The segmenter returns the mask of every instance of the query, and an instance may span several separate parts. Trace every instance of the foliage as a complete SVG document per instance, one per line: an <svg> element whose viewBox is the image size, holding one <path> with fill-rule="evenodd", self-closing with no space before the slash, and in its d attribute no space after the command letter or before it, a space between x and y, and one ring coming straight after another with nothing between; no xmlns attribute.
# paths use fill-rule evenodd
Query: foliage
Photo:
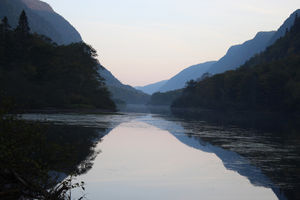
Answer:
<svg viewBox="0 0 300 200"><path fill-rule="evenodd" d="M262 53L253 57L237 70L230 71L207 78L197 83L192 87L186 87L180 97L173 102L172 108L183 108L190 107L205 108L225 110L239 110L293 112L300 112L300 19L296 17L294 26L289 30L285 36L279 39Z"/></svg>
<svg viewBox="0 0 300 200"><path fill-rule="evenodd" d="M11 30L4 22L0 26L0 91L4 92L6 96L12 97L19 108L43 108L47 107L62 108L88 106L96 108L115 110L115 103L110 99L110 95L104 84L103 80L97 71L99 66L96 57L96 51L90 46L84 43L75 43L64 46L58 46L49 39L44 36L35 34L30 34L25 12L20 17L19 24L16 30Z"/></svg>

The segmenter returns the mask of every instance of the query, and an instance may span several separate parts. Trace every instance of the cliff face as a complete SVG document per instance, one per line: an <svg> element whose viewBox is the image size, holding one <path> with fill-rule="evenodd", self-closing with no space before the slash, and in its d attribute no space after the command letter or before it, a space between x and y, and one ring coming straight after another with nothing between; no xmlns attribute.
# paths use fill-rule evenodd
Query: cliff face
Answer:
<svg viewBox="0 0 300 200"><path fill-rule="evenodd" d="M27 14L30 27L32 32L34 32L45 35L50 38L55 42L59 44L69 44L74 42L78 42L82 41L80 34L76 30L68 21L54 11L51 6L44 2L37 0L0 0L0 18L7 16L10 24L13 28L17 26L19 16L22 10L25 10Z"/></svg>

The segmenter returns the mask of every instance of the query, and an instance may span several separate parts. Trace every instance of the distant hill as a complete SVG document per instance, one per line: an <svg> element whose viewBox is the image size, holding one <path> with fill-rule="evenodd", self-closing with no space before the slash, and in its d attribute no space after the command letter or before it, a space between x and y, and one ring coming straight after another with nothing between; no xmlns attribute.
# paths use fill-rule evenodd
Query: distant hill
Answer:
<svg viewBox="0 0 300 200"><path fill-rule="evenodd" d="M168 80L164 80L162 81L161 81L151 84L144 86L140 86L134 87L137 89L143 91L143 92L148 94L151 95L159 90Z"/></svg>
<svg viewBox="0 0 300 200"><path fill-rule="evenodd" d="M54 11L47 3L37 0L0 0L0 18L7 16L10 24L13 28L17 26L18 19L20 14L22 10L25 10L28 17L29 24L32 32L35 32L47 36L51 39L58 44L69 44L74 42L78 42L82 41L80 34L76 30L68 21Z"/></svg>
<svg viewBox="0 0 300 200"><path fill-rule="evenodd" d="M117 103L124 102L128 104L145 104L149 101L150 97L150 95L146 94L143 92L132 87L131 86L122 84L118 79L114 77L112 73L105 68L104 67L99 69L99 73L105 80L106 85L111 93L112 93L112 97L115 101Z"/></svg>
<svg viewBox="0 0 300 200"><path fill-rule="evenodd" d="M195 65L194 65L183 70L179 73L166 82L163 86L160 87L158 91L160 92L164 92L174 90L180 89L184 87L187 81L192 80L192 79L195 80L201 77L215 62L216 61L212 61L203 63Z"/></svg>

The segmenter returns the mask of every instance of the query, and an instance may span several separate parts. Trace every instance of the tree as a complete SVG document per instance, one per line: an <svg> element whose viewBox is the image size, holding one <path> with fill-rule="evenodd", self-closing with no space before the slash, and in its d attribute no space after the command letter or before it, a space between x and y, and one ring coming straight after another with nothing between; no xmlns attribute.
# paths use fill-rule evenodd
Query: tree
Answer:
<svg viewBox="0 0 300 200"><path fill-rule="evenodd" d="M8 18L6 17L5 16L2 20L2 24L1 25L4 31L6 31L10 29L11 28L8 22Z"/></svg>
<svg viewBox="0 0 300 200"><path fill-rule="evenodd" d="M197 83L195 80L189 80L191 81L187 81L186 84L186 89L188 90L192 90L196 87Z"/></svg>
<svg viewBox="0 0 300 200"><path fill-rule="evenodd" d="M27 16L24 10L23 10L19 18L18 27L17 25L16 31L20 33L24 36L28 35L30 31L30 29L28 21Z"/></svg>

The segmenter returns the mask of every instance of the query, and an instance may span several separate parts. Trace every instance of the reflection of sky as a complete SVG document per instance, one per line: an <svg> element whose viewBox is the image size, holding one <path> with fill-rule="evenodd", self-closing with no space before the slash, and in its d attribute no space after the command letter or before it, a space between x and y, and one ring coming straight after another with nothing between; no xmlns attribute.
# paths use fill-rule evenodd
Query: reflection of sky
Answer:
<svg viewBox="0 0 300 200"><path fill-rule="evenodd" d="M84 40L94 46L98 51L101 63L109 69L122 81L127 84L141 85L170 78L184 68L201 62L219 59L231 45L241 43L252 38L259 31L268 31L277 29L288 16L295 10L300 7L300 0L225 0L124 0L44 0L52 5L54 9L72 23L82 35Z"/></svg>
<svg viewBox="0 0 300 200"><path fill-rule="evenodd" d="M143 122L133 121L128 123L124 123L114 129L107 135L103 138L103 142L97 146L102 152L96 159L92 170L87 174L77 179L84 180L87 184L88 199L176 199L214 199L219 200L226 199L230 200L259 199L269 200L273 199L277 199L271 189L253 186L248 179L231 170L227 170L223 165L221 160L214 154L202 151L189 147L182 143L170 133L147 124Z"/></svg>

